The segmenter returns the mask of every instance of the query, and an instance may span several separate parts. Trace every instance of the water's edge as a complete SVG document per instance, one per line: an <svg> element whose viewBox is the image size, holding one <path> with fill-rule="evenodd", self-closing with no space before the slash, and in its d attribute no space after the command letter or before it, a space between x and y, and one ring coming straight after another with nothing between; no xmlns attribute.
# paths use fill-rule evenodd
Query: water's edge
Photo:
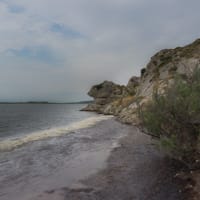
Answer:
<svg viewBox="0 0 200 200"><path fill-rule="evenodd" d="M20 136L22 137L6 139L2 141L0 141L0 152L5 151L10 151L23 145L31 142L45 139L49 138L58 137L77 130L81 129L88 128L95 125L97 123L101 121L106 120L110 118L112 118L112 116L107 116L99 115L101 116L87 118L81 121L72 123L66 126L62 126L45 130L34 132L26 135Z"/></svg>
<svg viewBox="0 0 200 200"><path fill-rule="evenodd" d="M74 129L67 134L61 134L57 137L49 137L42 140L33 141L13 150L13 151L0 153L0 200L29 200L42 199L41 195L44 197L50 191L62 188L70 187L80 180L85 178L92 174L96 173L100 170L106 167L106 161L113 149L117 147L119 139L125 135L129 130L128 126L121 124L110 117L106 116L99 116L98 119L92 120L92 123L81 124L81 129ZM56 197L57 200L62 197Z"/></svg>

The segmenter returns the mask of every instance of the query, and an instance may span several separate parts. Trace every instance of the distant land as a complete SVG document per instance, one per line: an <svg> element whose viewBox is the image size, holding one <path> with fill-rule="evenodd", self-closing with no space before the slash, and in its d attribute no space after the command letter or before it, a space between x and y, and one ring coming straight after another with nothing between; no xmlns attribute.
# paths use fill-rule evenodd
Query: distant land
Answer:
<svg viewBox="0 0 200 200"><path fill-rule="evenodd" d="M85 101L71 102L55 102L41 101L29 101L25 102L0 102L0 104L86 104L94 102L92 101Z"/></svg>

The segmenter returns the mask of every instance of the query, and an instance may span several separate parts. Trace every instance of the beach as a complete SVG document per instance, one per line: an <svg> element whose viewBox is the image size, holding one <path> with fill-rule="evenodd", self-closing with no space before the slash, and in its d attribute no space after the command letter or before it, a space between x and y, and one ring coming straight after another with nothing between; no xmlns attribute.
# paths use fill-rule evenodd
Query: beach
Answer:
<svg viewBox="0 0 200 200"><path fill-rule="evenodd" d="M118 146L113 149L107 160L106 168L91 176L81 181L70 188L63 188L57 191L51 191L51 194L47 194L47 199L59 193L63 195L63 200L104 200L157 200L182 200L187 198L187 194L183 189L186 183L175 176L182 168L182 164L170 159L157 148L154 141L148 136L142 133L135 127L129 125L128 130L124 128L124 137L120 139ZM114 122L111 119L97 126L104 126Z"/></svg>
<svg viewBox="0 0 200 200"><path fill-rule="evenodd" d="M13 160L16 155L19 162L15 163L15 170L17 164L19 169L1 179L0 185L1 189L0 196L0 200L83 200L130 200L128 199L137 200L182 200L184 196L181 191L184 186L175 176L182 166L178 163L167 158L165 154L159 150L152 139L148 136L140 132L136 127L128 125L122 124L111 117L111 118L103 120L87 128L80 129L65 135L40 141L35 141L20 148L12 152Z"/></svg>
<svg viewBox="0 0 200 200"><path fill-rule="evenodd" d="M38 140L34 141L33 140L18 147L10 151L1 152L0 157L0 166L1 164L0 173L0 200L18 200L41 199L44 194L49 194L49 191L59 190L62 188L70 187L74 184L78 183L78 181L88 177L93 174L106 167L106 161L112 149L116 147L119 139L124 136L125 132L122 131L130 128L125 125L120 124L112 119L110 116L101 116L100 116L87 119L73 124L73 128L70 133L65 130L66 134L63 133L56 136L39 138ZM55 193L51 193L50 199L52 199ZM63 198L62 196L56 199ZM60 134L60 127L59 129L58 128Z"/></svg>

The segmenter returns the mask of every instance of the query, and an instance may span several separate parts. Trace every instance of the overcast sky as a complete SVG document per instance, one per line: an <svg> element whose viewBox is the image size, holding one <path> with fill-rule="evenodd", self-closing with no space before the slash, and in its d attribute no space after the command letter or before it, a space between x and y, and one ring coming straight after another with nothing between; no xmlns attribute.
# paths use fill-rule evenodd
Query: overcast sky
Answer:
<svg viewBox="0 0 200 200"><path fill-rule="evenodd" d="M87 92L92 85L108 79L120 84L127 84L128 80L131 76L140 74L140 69L146 65L154 53L163 48L171 48L187 44L200 37L200 0L0 0L0 101L27 101L31 100L35 101L40 100L64 102L69 101L76 101L88 99Z"/></svg>

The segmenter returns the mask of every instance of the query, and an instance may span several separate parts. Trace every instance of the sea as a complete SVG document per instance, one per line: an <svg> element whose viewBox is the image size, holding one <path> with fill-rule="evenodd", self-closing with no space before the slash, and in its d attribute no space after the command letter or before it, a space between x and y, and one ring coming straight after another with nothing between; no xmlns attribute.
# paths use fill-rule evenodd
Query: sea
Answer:
<svg viewBox="0 0 200 200"><path fill-rule="evenodd" d="M95 172L105 165L105 161L113 147L122 135L123 125L119 125L114 121L112 116L105 116L90 112L79 111L87 105L81 104L0 104L0 200L35 200L54 199L49 196L53 190L70 186L78 180ZM63 199L56 195L55 200ZM108 124L103 124L105 120Z"/></svg>
<svg viewBox="0 0 200 200"><path fill-rule="evenodd" d="M28 143L32 141L44 139L49 137L53 137L64 134L71 131L89 126L97 121L101 119L101 117L94 113L88 112L80 112L80 109L84 107L84 104L0 104L0 151L4 151L11 150L26 143Z"/></svg>

